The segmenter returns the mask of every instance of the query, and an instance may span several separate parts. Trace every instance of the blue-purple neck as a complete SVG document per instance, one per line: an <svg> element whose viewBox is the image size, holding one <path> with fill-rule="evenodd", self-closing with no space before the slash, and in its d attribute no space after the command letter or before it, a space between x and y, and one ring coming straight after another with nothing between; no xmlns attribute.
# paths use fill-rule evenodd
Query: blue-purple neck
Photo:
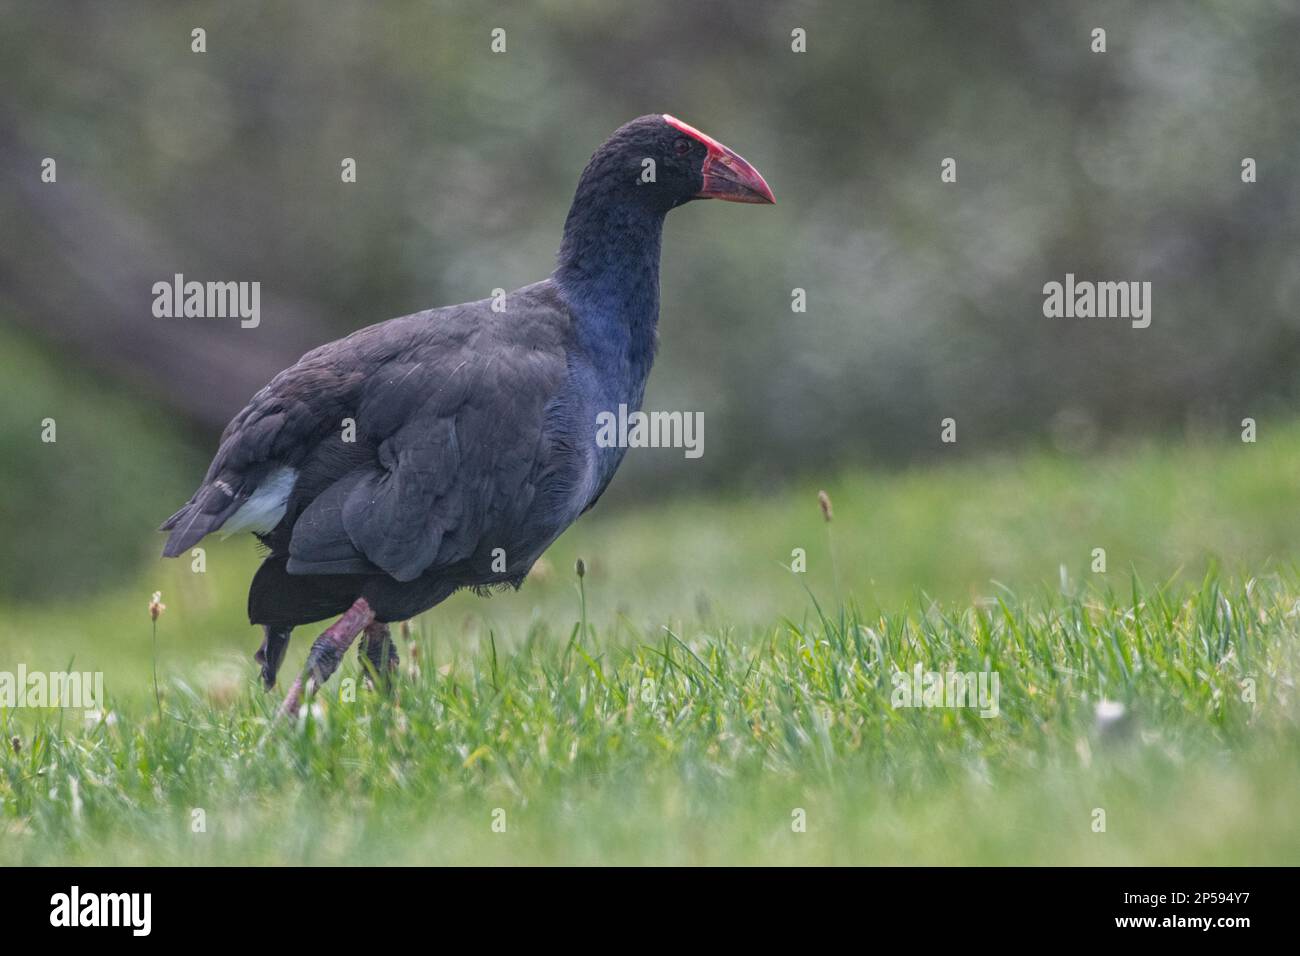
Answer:
<svg viewBox="0 0 1300 956"><path fill-rule="evenodd" d="M611 387L609 396L639 401L655 354L659 298L659 268L664 212L647 208L634 201L619 201L609 196L583 196L581 190L568 216L554 277L575 316L579 344Z"/></svg>

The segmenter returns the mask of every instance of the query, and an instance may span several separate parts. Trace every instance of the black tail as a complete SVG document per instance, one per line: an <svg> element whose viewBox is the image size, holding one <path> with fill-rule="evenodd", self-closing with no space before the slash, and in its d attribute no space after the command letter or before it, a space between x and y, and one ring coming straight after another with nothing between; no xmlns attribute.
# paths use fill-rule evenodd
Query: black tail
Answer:
<svg viewBox="0 0 1300 956"><path fill-rule="evenodd" d="M163 523L159 530L171 532L162 552L164 557L177 557L208 534L219 529L242 505L246 499L247 495L234 493L227 481L220 480L202 485L190 501Z"/></svg>
<svg viewBox="0 0 1300 956"><path fill-rule="evenodd" d="M224 515L204 515L196 503L192 502L183 507L164 523L159 530L171 532L162 552L164 557L176 557L183 553L209 533L218 529L228 516Z"/></svg>

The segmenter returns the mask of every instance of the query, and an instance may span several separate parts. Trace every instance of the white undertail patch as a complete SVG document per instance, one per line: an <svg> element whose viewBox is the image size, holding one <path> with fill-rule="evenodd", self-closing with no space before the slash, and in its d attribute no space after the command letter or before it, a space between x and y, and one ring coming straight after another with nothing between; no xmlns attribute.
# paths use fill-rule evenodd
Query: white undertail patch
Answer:
<svg viewBox="0 0 1300 956"><path fill-rule="evenodd" d="M287 466L279 466L267 476L243 505L222 526L222 536L244 531L263 533L271 531L283 517L298 475L296 470Z"/></svg>

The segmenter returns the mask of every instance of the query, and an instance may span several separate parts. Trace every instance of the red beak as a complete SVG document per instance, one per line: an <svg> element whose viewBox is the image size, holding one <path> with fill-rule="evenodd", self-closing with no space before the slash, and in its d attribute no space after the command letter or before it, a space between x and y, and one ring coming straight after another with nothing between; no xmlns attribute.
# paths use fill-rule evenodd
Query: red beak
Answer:
<svg viewBox="0 0 1300 956"><path fill-rule="evenodd" d="M713 198L734 202L764 204L775 204L775 197L763 178L754 167L734 151L686 123L665 113L663 117L666 122L686 135L703 143L708 151L702 167L703 187L695 198Z"/></svg>

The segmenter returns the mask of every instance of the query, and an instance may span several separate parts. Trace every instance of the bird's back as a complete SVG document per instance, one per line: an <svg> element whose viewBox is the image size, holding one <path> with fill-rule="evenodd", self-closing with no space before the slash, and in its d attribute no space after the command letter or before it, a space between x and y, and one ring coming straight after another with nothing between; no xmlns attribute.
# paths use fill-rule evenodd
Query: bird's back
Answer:
<svg viewBox="0 0 1300 956"><path fill-rule="evenodd" d="M178 554L222 525L247 526L269 546L278 586L287 587L293 579L336 576L342 594L345 577L386 576L401 584L442 576L463 585L519 581L538 554L581 511L586 450L567 433L566 387L572 338L572 321L562 296L549 280L516 290L494 311L492 299L418 313L375 325L313 350L263 388L228 426L205 480L188 504L163 526L172 532L165 553ZM304 581L298 589L317 594L332 590L326 581Z"/></svg>

